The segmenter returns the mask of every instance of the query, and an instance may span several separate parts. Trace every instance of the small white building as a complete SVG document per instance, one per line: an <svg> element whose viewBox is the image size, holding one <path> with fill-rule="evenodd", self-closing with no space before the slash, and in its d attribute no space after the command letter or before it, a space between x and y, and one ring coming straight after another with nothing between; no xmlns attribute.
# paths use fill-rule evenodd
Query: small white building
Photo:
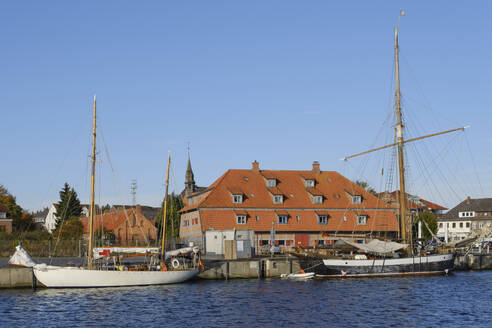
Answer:
<svg viewBox="0 0 492 328"><path fill-rule="evenodd" d="M44 221L44 226L46 230L50 233L51 233L55 230L56 226L56 209L53 203L51 205ZM88 217L89 215L89 206L87 205L81 205L82 207L82 212L81 216L85 216Z"/></svg>

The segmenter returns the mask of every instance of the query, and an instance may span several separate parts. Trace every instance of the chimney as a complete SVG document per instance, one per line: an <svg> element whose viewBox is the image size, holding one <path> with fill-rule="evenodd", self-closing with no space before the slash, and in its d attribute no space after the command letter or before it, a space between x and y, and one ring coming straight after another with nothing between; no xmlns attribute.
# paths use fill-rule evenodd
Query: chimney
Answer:
<svg viewBox="0 0 492 328"><path fill-rule="evenodd" d="M320 173L320 165L318 161L314 161L312 165L312 169L313 173L318 174Z"/></svg>
<svg viewBox="0 0 492 328"><path fill-rule="evenodd" d="M471 199L469 195L466 200L466 204L470 204L471 203Z"/></svg>
<svg viewBox="0 0 492 328"><path fill-rule="evenodd" d="M261 171L259 169L259 163L255 160L252 164L252 170L253 172L257 172Z"/></svg>

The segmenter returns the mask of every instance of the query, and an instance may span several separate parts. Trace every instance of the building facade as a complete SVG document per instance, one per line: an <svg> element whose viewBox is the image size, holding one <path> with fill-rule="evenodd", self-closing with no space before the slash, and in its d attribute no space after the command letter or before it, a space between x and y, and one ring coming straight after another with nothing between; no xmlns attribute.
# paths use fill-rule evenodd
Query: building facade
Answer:
<svg viewBox="0 0 492 328"><path fill-rule="evenodd" d="M463 239L475 233L479 233L485 229L492 229L492 198L472 199L469 196L468 198L450 210L445 214L438 218L438 229L437 236L441 238L446 239L451 242Z"/></svg>
<svg viewBox="0 0 492 328"><path fill-rule="evenodd" d="M330 244L341 238L347 238L361 242L374 237L391 238L396 236L398 231L394 208L390 207L383 201L336 172L332 171L321 171L319 163L314 162L310 171L271 170L260 170L259 163L254 161L251 169L241 170L228 170L209 187L194 193L184 198L185 206L181 211L180 236L184 242L193 242L206 248L204 236L205 232L211 230L254 230L254 246L257 251L263 246L272 243L282 248L297 246L313 246Z"/></svg>
<svg viewBox="0 0 492 328"><path fill-rule="evenodd" d="M0 232L12 233L12 219L9 217L7 208L5 206L1 205L0 206Z"/></svg>

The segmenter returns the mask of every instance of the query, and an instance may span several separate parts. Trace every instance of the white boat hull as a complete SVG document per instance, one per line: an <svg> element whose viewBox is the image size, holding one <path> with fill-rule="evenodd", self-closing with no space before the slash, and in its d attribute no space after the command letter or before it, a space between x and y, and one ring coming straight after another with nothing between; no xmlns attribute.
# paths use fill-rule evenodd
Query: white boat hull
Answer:
<svg viewBox="0 0 492 328"><path fill-rule="evenodd" d="M147 285L156 285L180 283L190 279L198 274L200 270L166 271L117 271L91 270L84 268L60 267L52 267L42 270L33 268L35 276L41 283L47 287L60 288L77 288L100 287L146 286Z"/></svg>

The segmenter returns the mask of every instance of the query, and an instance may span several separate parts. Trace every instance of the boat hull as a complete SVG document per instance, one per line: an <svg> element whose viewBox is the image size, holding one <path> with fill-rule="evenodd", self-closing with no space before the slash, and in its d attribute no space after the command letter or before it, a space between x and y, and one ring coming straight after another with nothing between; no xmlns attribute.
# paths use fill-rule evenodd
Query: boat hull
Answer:
<svg viewBox="0 0 492 328"><path fill-rule="evenodd" d="M60 267L58 268L52 268L44 270L33 268L35 276L41 283L47 287L58 288L78 288L101 287L145 286L150 285L156 285L180 283L190 279L198 274L200 270L166 271L117 271L91 270L83 268Z"/></svg>
<svg viewBox="0 0 492 328"><path fill-rule="evenodd" d="M324 259L323 262L327 270L328 275L353 276L377 276L424 275L446 273L454 268L454 254L438 254L434 255L409 257L403 258L379 259L354 260L342 259Z"/></svg>

